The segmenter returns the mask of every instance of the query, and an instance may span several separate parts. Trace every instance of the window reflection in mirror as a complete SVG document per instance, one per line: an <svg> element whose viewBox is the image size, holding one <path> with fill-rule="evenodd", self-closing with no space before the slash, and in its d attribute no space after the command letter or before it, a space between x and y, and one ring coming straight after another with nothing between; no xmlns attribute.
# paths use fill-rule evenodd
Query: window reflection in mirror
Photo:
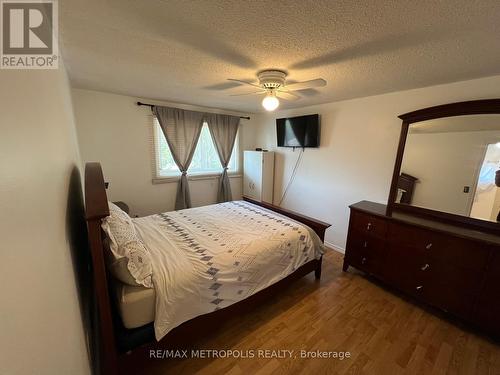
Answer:
<svg viewBox="0 0 500 375"><path fill-rule="evenodd" d="M500 203L500 189L495 183L496 171L500 177L500 143L496 143L487 145L485 154L480 167L477 179L475 192L472 205L470 216L476 218L493 221L500 221L499 213ZM496 182L500 185L500 181Z"/></svg>
<svg viewBox="0 0 500 375"><path fill-rule="evenodd" d="M470 115L442 118L411 124L408 132L398 184L397 202L449 213L492 221L497 221L500 207L500 190L495 183L495 174L500 168L500 137L500 115ZM497 180L500 186L500 172Z"/></svg>

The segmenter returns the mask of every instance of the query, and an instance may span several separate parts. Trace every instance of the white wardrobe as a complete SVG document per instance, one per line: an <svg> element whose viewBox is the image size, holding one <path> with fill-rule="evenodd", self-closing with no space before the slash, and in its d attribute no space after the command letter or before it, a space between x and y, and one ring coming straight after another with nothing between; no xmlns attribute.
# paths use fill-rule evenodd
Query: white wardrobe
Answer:
<svg viewBox="0 0 500 375"><path fill-rule="evenodd" d="M250 151L244 151L244 167L243 190L243 194L256 200L271 203L273 203L274 175L274 152Z"/></svg>

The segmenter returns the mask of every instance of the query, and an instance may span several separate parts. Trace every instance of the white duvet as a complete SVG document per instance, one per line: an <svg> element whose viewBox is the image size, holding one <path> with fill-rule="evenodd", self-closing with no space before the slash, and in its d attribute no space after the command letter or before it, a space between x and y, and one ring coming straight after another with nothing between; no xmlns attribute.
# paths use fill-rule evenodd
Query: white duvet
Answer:
<svg viewBox="0 0 500 375"><path fill-rule="evenodd" d="M159 340L175 327L197 316L223 308L248 297L282 279L307 262L315 258L319 259L323 253L323 246L318 236L309 228L290 219L255 205L241 201L225 203L149 216L142 218L134 219L134 224L151 256L153 268L153 282L156 293L155 322L155 338Z"/></svg>

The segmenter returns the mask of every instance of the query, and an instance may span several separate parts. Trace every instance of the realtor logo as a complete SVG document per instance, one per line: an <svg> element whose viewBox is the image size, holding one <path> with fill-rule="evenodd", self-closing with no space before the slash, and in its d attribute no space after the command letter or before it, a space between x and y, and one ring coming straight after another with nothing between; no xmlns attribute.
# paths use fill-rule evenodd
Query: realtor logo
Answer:
<svg viewBox="0 0 500 375"><path fill-rule="evenodd" d="M56 0L0 0L2 26L0 68L5 69L58 69L58 23L57 4Z"/></svg>

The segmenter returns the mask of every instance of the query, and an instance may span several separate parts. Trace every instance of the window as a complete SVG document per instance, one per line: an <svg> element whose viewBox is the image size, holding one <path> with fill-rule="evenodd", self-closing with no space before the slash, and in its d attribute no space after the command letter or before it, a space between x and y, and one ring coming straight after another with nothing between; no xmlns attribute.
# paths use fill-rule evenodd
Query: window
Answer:
<svg viewBox="0 0 500 375"><path fill-rule="evenodd" d="M222 167L208 128L208 124L204 122L198 142L196 146L192 161L188 170L188 175L205 175L218 174L222 173ZM171 177L180 176L180 171L176 165L163 133L157 119L154 117L154 137L155 159L156 178ZM228 167L228 173L234 173L238 172L238 135L237 135L230 161Z"/></svg>

